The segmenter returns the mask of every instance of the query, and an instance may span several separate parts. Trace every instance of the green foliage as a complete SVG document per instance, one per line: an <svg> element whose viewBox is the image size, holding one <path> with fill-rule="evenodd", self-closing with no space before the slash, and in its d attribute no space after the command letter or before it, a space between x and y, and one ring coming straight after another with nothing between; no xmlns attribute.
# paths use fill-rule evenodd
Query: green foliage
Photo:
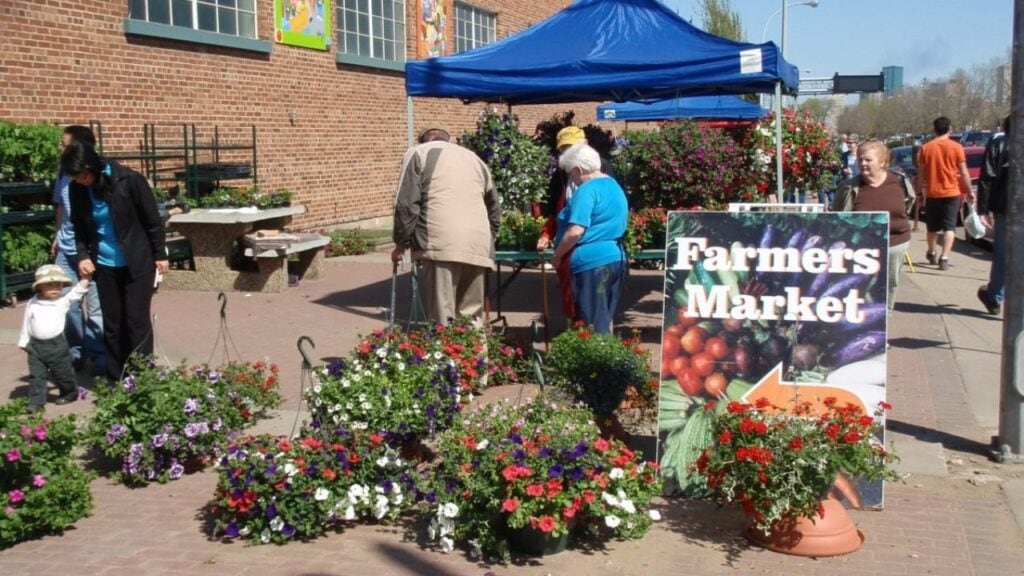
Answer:
<svg viewBox="0 0 1024 576"><path fill-rule="evenodd" d="M456 542L472 545L472 556L486 555L485 562L494 556L506 562L510 559L509 531L525 527L555 535L585 528L597 539L640 538L659 515L649 509L651 499L660 493L661 485L654 465L643 461L618 440L602 440L589 412L584 408L556 405L540 399L516 406L507 401L486 405L460 419L454 427L437 438L438 465L431 476L434 508L425 511L431 519L427 535L445 551L452 551Z"/></svg>
<svg viewBox="0 0 1024 576"><path fill-rule="evenodd" d="M623 239L628 254L635 255L643 249L665 248L667 212L664 208L654 207L630 212L625 235Z"/></svg>
<svg viewBox="0 0 1024 576"><path fill-rule="evenodd" d="M264 193L256 186L249 188L218 188L199 199L199 206L206 208L237 207L255 206L261 209L266 209L291 205L291 193L285 189L279 189L269 193Z"/></svg>
<svg viewBox="0 0 1024 576"><path fill-rule="evenodd" d="M465 134L458 139L459 144L474 152L489 166L496 189L501 197L504 210L527 210L531 202L539 202L544 199L549 178L550 159L548 151L534 143L531 138L521 133L518 126L518 117L498 114L487 107L480 115L475 132Z"/></svg>
<svg viewBox="0 0 1024 576"><path fill-rule="evenodd" d="M729 202L755 202L764 199L751 184L751 162L734 139L724 130L708 127L689 120L663 126L659 131L630 131L623 134L627 143L614 159L617 178L627 189L634 207L662 207L670 209L682 209L696 207L715 210L724 208Z"/></svg>
<svg viewBox="0 0 1024 576"><path fill-rule="evenodd" d="M122 464L118 479L128 485L141 485L153 481L164 482L180 478L185 471L185 463L210 461L229 439L282 402L277 390L277 367L260 361L252 364L233 362L215 369L204 366L188 367L183 363L175 367L158 367L150 362L134 362L126 376L116 385L96 387L96 410L87 433L87 442L106 455L120 460Z"/></svg>
<svg viewBox="0 0 1024 576"><path fill-rule="evenodd" d="M50 249L55 233L55 225L53 221L41 222L4 227L2 235L2 255L7 273L31 271L50 260Z"/></svg>
<svg viewBox="0 0 1024 576"><path fill-rule="evenodd" d="M613 334L595 333L592 327L579 325L573 329L565 331L552 340L545 362L545 368L550 370L552 383L570 393L575 400L586 405L598 416L603 417L612 414L622 401L628 388L643 389L651 378L648 365L647 353L633 340L624 340Z"/></svg>
<svg viewBox="0 0 1024 576"><path fill-rule="evenodd" d="M265 435L242 438L229 446L218 467L218 485L209 509L216 523L216 532L227 538L242 538L253 544L273 542L280 544L295 540L306 540L320 535L332 524L360 519L383 521L393 520L415 504L412 466L397 455L379 435L329 427L303 429L299 438L290 441L287 437Z"/></svg>
<svg viewBox="0 0 1024 576"><path fill-rule="evenodd" d="M543 229L546 219L542 217L536 217L516 211L504 211L502 215L502 219L495 246L499 249L520 250L530 250L535 249L537 241Z"/></svg>
<svg viewBox="0 0 1024 576"><path fill-rule="evenodd" d="M0 120L0 182L49 182L55 175L59 162L59 146L61 131L59 126L44 124L26 125Z"/></svg>
<svg viewBox="0 0 1024 576"><path fill-rule="evenodd" d="M708 33L735 41L744 41L743 27L738 13L732 10L730 0L702 0L701 5L702 27Z"/></svg>
<svg viewBox="0 0 1024 576"><path fill-rule="evenodd" d="M46 419L40 414L24 415L26 404L24 399L0 406L0 549L37 536L62 530L91 513L93 504L89 484L94 475L84 470L71 456L80 439L74 415Z"/></svg>
<svg viewBox="0 0 1024 576"><path fill-rule="evenodd" d="M330 241L327 247L327 256L331 257L338 256L359 255L367 253L370 249L371 245L361 229L350 229L348 230L334 230L329 233Z"/></svg>

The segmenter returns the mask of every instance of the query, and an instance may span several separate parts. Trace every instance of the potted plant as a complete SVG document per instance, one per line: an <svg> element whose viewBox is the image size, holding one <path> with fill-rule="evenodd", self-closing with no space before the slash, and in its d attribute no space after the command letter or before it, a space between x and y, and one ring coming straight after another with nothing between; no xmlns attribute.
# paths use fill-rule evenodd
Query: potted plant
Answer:
<svg viewBox="0 0 1024 576"><path fill-rule="evenodd" d="M457 543L469 545L473 556L497 557L507 562L515 545L528 545L523 552L538 554L563 549L574 530L586 530L599 541L613 537L640 538L659 514L650 508L650 500L661 492L656 464L642 461L620 441L602 439L587 409L560 405L540 400L517 406L507 401L486 405L462 417L453 428L440 435L437 442L438 464L432 475L433 490L426 499L431 502L428 536L445 551L452 551Z"/></svg>
<svg viewBox="0 0 1024 576"><path fill-rule="evenodd" d="M39 414L28 415L24 413L26 404L24 399L0 406L0 550L19 542L43 534L58 532L91 513L93 505L89 484L94 475L84 470L71 454L80 439L74 415L48 419Z"/></svg>
<svg viewBox="0 0 1024 576"><path fill-rule="evenodd" d="M501 197L503 210L527 210L532 202L541 202L547 189L550 161L548 152L519 130L519 120L517 116L501 115L488 106L480 114L475 131L465 134L458 138L458 143L474 152L489 166L496 189Z"/></svg>
<svg viewBox="0 0 1024 576"><path fill-rule="evenodd" d="M242 539L252 544L283 543L317 537L333 525L362 519L381 522L393 520L416 503L414 471L378 434L333 427L306 427L296 439L267 435L245 437L232 442L218 462L218 482L214 498L208 509L214 523L214 535L229 539Z"/></svg>
<svg viewBox="0 0 1024 576"><path fill-rule="evenodd" d="M553 384L593 411L599 425L606 434L620 435L624 434L614 416L615 410L620 406L629 388L644 389L652 377L648 364L648 354L634 340L626 341L615 335L596 333L591 326L578 324L572 329L564 332L553 339L545 361L545 367Z"/></svg>
<svg viewBox="0 0 1024 576"><path fill-rule="evenodd" d="M180 478L190 467L199 468L212 460L229 440L281 402L277 389L277 366L260 361L253 363L234 362L215 368L204 366L187 367L184 363L174 367L157 366L151 361L135 361L123 379L115 385L97 387L95 391L96 410L87 432L87 442L102 453L119 461L120 469L114 476L127 485L142 485L153 481L164 482Z"/></svg>
<svg viewBox="0 0 1024 576"><path fill-rule="evenodd" d="M705 477L712 494L725 502L736 503L753 522L751 537L771 549L788 553L822 556L852 552L862 544L862 537L847 516L841 503L828 500L835 485L849 498L856 503L857 497L848 478L896 480L900 477L890 466L895 458L880 442L881 419L888 404L882 403L873 418L855 404L838 405L835 398L824 398L825 413L811 414L810 403L796 404L791 411L782 411L762 398L752 404L735 401L713 419L714 443L703 450L695 464L696 470ZM817 537L813 530L818 524L838 522L830 531L840 539L833 543ZM714 403L708 403L708 411L715 411Z"/></svg>

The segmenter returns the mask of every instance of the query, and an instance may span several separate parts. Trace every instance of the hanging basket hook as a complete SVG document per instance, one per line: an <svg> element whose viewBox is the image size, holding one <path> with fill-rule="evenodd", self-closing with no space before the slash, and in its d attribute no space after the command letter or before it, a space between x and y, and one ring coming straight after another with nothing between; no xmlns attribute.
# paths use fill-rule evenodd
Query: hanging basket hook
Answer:
<svg viewBox="0 0 1024 576"><path fill-rule="evenodd" d="M226 318L226 314L227 296L223 291L218 294L218 298L221 302L220 315L221 319Z"/></svg>
<svg viewBox="0 0 1024 576"><path fill-rule="evenodd" d="M307 341L311 348L315 349L315 344L311 338L307 336L300 336L297 342L297 347L299 352L303 359L303 364L302 368L305 370L311 370L313 366L309 356L303 347L303 343Z"/></svg>

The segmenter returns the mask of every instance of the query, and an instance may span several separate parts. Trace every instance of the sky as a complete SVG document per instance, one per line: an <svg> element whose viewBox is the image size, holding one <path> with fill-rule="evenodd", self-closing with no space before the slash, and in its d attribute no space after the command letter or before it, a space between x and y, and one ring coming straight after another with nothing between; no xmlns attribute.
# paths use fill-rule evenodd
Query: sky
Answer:
<svg viewBox="0 0 1024 576"><path fill-rule="evenodd" d="M949 78L958 67L967 70L976 65L987 65L994 57L1005 58L1012 43L1013 0L820 0L817 7L793 5L803 0L788 0L786 59L800 69L802 77L831 77L836 73L843 75L879 74L886 65L904 66L904 86L917 85L924 79ZM739 15L748 42L760 43L765 30L764 40L781 44L781 13L769 18L782 7L783 0L730 0L731 9ZM700 0L660 0L699 28L701 24Z"/></svg>

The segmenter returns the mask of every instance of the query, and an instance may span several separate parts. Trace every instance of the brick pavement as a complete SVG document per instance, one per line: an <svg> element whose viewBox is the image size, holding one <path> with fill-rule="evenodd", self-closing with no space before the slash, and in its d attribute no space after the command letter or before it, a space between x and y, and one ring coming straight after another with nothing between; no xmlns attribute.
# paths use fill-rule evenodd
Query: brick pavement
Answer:
<svg viewBox="0 0 1024 576"><path fill-rule="evenodd" d="M477 564L461 554L444 555L424 549L411 527L362 525L336 532L309 543L256 547L207 540L200 511L215 486L215 475L209 470L163 486L129 490L101 477L93 483L96 511L67 533L23 543L0 553L0 574L189 574L300 575L669 574L774 574L821 575L916 574L983 575L1024 574L1024 539L999 482L970 484L979 477L1020 478L1020 470L988 462L983 453L992 431L990 418L968 400L973 385L965 363L978 360L967 352L985 344L960 342L956 333L963 330L982 343L994 339L1000 323L973 313L973 291L988 269L984 254L968 250L953 255L948 276L921 265L901 288L891 334L889 397L895 408L890 417L890 437L905 456L903 467L912 473L906 484L888 484L884 512L851 511L867 540L859 552L841 558L807 559L774 554L749 546L742 537L743 517L708 502L670 499L659 504L664 517L641 542L612 542L606 550L574 550L505 567ZM388 304L392 269L381 254L329 261L324 280L305 283L280 295L228 294L227 326L242 358L268 357L282 366L282 384L287 401L274 430L289 430L299 398L299 359L294 342L304 334L314 339L316 362L345 354L356 343L357 335L384 325L380 309ZM170 360L206 361L211 356L219 331L219 304L214 293L161 291L155 300L158 350ZM634 270L627 299L629 310L619 326L641 328L647 343L653 346L660 312L661 273ZM24 357L9 340L23 309L0 309L0 397L23 393ZM502 302L511 327L522 329L538 316L539 270L524 270ZM89 411L88 402L49 408L51 414ZM401 281L399 318L408 314L408 283ZM556 306L552 277L548 277L549 302ZM924 254L918 237L911 255Z"/></svg>

